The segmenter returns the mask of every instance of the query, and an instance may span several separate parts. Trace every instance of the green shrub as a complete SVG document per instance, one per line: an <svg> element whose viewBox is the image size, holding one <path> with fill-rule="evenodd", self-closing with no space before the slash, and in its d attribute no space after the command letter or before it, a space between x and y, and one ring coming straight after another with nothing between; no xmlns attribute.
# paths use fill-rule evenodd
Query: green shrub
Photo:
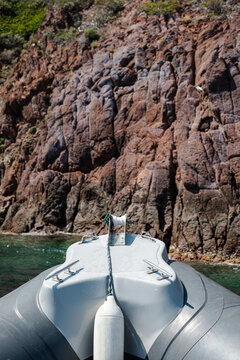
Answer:
<svg viewBox="0 0 240 360"><path fill-rule="evenodd" d="M23 43L24 45L24 40L21 36L17 35L15 35L12 33L6 33L0 35L0 50L6 49L10 49L17 48L22 49Z"/></svg>
<svg viewBox="0 0 240 360"><path fill-rule="evenodd" d="M28 133L28 135L34 135L36 133L37 129L34 125L33 127L29 128Z"/></svg>
<svg viewBox="0 0 240 360"><path fill-rule="evenodd" d="M66 4L74 2L71 0L54 0L50 2L52 3L52 5L56 7L64 7Z"/></svg>
<svg viewBox="0 0 240 360"><path fill-rule="evenodd" d="M75 39L77 34L77 30L75 28L71 27L68 29L60 29L57 31L56 38L56 43L62 45L66 45L70 43Z"/></svg>
<svg viewBox="0 0 240 360"><path fill-rule="evenodd" d="M33 9L37 9L46 7L48 5L48 1L44 0L33 0L31 1L27 1L26 7L27 6L29 8Z"/></svg>
<svg viewBox="0 0 240 360"><path fill-rule="evenodd" d="M7 64L9 65L14 63L15 59L17 59L21 53L24 42L24 40L21 36L12 34L13 33L8 33L4 34L0 34L0 62L3 64Z"/></svg>
<svg viewBox="0 0 240 360"><path fill-rule="evenodd" d="M3 64L5 65L1 68L0 75L0 85L2 85L4 83L11 72L11 67L8 65L7 65Z"/></svg>
<svg viewBox="0 0 240 360"><path fill-rule="evenodd" d="M144 5L143 9L147 14L151 16L154 15L161 15L159 14L167 15L171 15L177 11L181 9L182 6L178 0L166 0L164 1L155 2L151 1L145 2Z"/></svg>
<svg viewBox="0 0 240 360"><path fill-rule="evenodd" d="M201 2L201 6L202 6L208 9L207 10L215 15L219 15L222 14L223 10L223 1L221 0L206 0Z"/></svg>
<svg viewBox="0 0 240 360"><path fill-rule="evenodd" d="M20 35L25 38L27 38L38 29L42 22L45 16L46 8L41 8L35 9L33 8L29 8L29 4L25 5L28 3L24 1L16 1L12 6L13 12L14 10L14 15L5 15L0 12L0 34L7 33L11 32L16 35Z"/></svg>
<svg viewBox="0 0 240 360"><path fill-rule="evenodd" d="M91 2L91 0L48 0L47 3L47 7L51 9L56 8L63 8L67 10L71 10L71 8L75 6L79 6L79 8L80 8L87 5L87 2Z"/></svg>
<svg viewBox="0 0 240 360"><path fill-rule="evenodd" d="M15 35L11 33L6 33L8 34L1 34L0 37L0 61L4 64L12 64L14 61L20 54L24 43L24 39L18 35Z"/></svg>
<svg viewBox="0 0 240 360"><path fill-rule="evenodd" d="M124 1L122 0L96 0L97 10L94 17L94 22L99 26L103 25L109 21L116 19L119 16L119 12L124 9Z"/></svg>
<svg viewBox="0 0 240 360"><path fill-rule="evenodd" d="M92 42L100 39L100 35L97 30L96 30L92 28L87 28L89 29L86 29L84 33L85 37L91 41Z"/></svg>
<svg viewBox="0 0 240 360"><path fill-rule="evenodd" d="M124 5L123 1L119 0L113 0L111 1L107 1L104 6L105 6L105 9L113 14L117 14L119 11L123 10L124 6Z"/></svg>
<svg viewBox="0 0 240 360"><path fill-rule="evenodd" d="M5 64L9 64L9 65L13 63L14 59L19 55L16 51L8 49L4 49L0 54L0 61Z"/></svg>
<svg viewBox="0 0 240 360"><path fill-rule="evenodd" d="M155 3L151 1L147 1L149 2L144 3L144 7L140 9L143 10L150 16L155 15L159 15L161 13L160 10L159 3Z"/></svg>
<svg viewBox="0 0 240 360"><path fill-rule="evenodd" d="M96 46L97 46L98 42L98 40L95 40L91 42L90 46L93 48Z"/></svg>
<svg viewBox="0 0 240 360"><path fill-rule="evenodd" d="M53 33L49 31L45 31L43 34L44 39L45 38L48 38L53 39L54 38L54 34Z"/></svg>

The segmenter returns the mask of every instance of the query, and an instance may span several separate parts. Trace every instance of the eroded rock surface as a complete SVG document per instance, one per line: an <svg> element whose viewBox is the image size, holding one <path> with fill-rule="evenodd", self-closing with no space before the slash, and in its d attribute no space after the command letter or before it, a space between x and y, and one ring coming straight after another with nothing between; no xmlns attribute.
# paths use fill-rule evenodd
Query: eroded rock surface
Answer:
<svg viewBox="0 0 240 360"><path fill-rule="evenodd" d="M54 39L42 37L43 30L56 31L56 24L50 14L37 37L40 44L45 44L45 52L40 51L39 46L32 47L17 65L1 94L1 130L5 148L0 162L1 174L0 221L2 231L28 232L33 231L63 231L83 232L89 229L103 231L102 217L108 212L120 215L126 212L131 219L130 230L136 232L146 230L181 249L222 254L240 257L240 224L239 195L240 173L240 41L240 18L207 22L202 21L195 25L186 25L178 15L166 24L165 20L139 13L135 4L131 3L125 8L123 16L107 28L105 39L92 49L82 36L66 48L59 47ZM68 26L64 17L60 26Z"/></svg>

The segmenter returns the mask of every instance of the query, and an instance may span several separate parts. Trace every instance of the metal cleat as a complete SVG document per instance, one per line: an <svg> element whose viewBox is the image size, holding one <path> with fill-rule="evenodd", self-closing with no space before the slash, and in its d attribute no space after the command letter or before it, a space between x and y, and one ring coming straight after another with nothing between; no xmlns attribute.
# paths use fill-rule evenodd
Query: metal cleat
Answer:
<svg viewBox="0 0 240 360"><path fill-rule="evenodd" d="M75 274L75 272L71 270L71 267L80 261L78 260L75 261L67 265L61 269L57 271L45 278L45 280L51 279L60 283L64 281L63 279L59 278L59 274L65 271L65 273L71 274L71 275Z"/></svg>
<svg viewBox="0 0 240 360"><path fill-rule="evenodd" d="M168 272L157 265L153 263L146 259L143 259L144 262L150 266L147 268L151 269L147 271L147 274L157 273L158 272L160 276L156 279L158 280L161 280L166 279L173 276L169 273Z"/></svg>
<svg viewBox="0 0 240 360"><path fill-rule="evenodd" d="M67 268L67 271L66 269L65 274L72 275L76 274L75 273L75 271L73 271L69 268L71 267Z"/></svg>
<svg viewBox="0 0 240 360"><path fill-rule="evenodd" d="M148 239L154 242L156 242L156 240L155 239L151 237L150 233L146 232L147 231L142 231L141 236L143 238Z"/></svg>
<svg viewBox="0 0 240 360"><path fill-rule="evenodd" d="M158 270L152 267L149 267L149 271L148 269L146 273L149 274L155 273L159 271Z"/></svg>
<svg viewBox="0 0 240 360"><path fill-rule="evenodd" d="M63 279L59 278L58 274L54 276L53 275L52 279L57 282L59 283L63 282Z"/></svg>
<svg viewBox="0 0 240 360"><path fill-rule="evenodd" d="M84 234L81 240L78 244L79 245L83 244L84 243L86 239L96 240L98 237L99 236L96 236L94 232L89 232L91 233Z"/></svg>

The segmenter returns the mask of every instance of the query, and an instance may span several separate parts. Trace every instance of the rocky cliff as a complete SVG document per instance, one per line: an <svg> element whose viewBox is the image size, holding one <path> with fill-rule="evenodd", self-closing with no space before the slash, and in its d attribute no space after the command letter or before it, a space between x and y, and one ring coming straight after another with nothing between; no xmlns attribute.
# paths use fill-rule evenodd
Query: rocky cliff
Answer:
<svg viewBox="0 0 240 360"><path fill-rule="evenodd" d="M84 232L89 229L104 231L102 219L108 211L119 216L126 212L131 220L130 231L138 232L145 230L184 251L194 251L240 257L240 205L239 201L240 165L240 17L236 15L225 19L188 21L184 12L176 13L173 17L159 16L149 16L138 8L141 2L131 1L126 5L119 18L105 26L104 37L93 47L80 33L71 44L64 46L58 43L55 37L48 36L73 25L76 17L81 18L86 10L72 9L70 13L60 10L53 14L49 12L45 21L35 37L35 41L22 56L1 91L1 153L0 165L1 173L0 218L1 230L17 232L53 231ZM184 4L190 18L196 15Z"/></svg>

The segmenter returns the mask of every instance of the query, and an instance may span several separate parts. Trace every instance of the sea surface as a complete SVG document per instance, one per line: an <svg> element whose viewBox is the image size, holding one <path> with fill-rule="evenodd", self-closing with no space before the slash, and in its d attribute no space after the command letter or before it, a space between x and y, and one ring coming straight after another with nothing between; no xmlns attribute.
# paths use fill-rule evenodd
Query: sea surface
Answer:
<svg viewBox="0 0 240 360"><path fill-rule="evenodd" d="M59 234L54 236L6 235L0 235L0 297L6 294L31 279L44 270L53 266L64 262L65 258L66 249L73 243L80 240L80 237L76 235ZM195 269L239 295L240 295L240 266L232 265L213 264L205 263L190 263Z"/></svg>

